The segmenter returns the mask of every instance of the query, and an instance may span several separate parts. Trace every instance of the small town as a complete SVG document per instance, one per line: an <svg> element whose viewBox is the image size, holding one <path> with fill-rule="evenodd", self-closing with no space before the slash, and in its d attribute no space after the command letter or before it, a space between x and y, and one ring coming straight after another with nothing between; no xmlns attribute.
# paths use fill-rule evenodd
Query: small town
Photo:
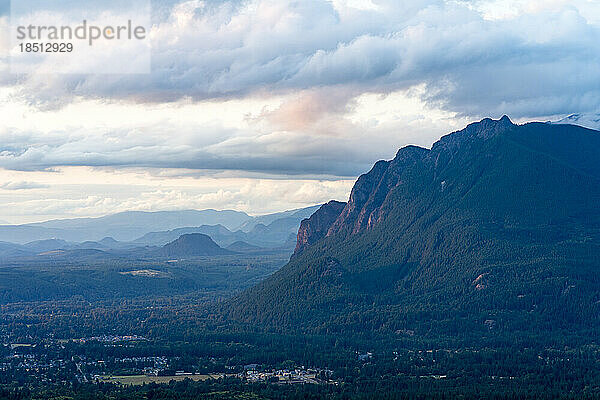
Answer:
<svg viewBox="0 0 600 400"><path fill-rule="evenodd" d="M46 340L41 343L30 344L22 343L2 344L3 356L0 362L0 373L3 381L25 383L34 380L48 384L107 383L126 386L187 380L198 381L235 377L247 383L296 384L337 384L332 379L333 371L328 369L299 367L284 369L270 368L262 364L228 365L209 373L197 366L181 369L181 357L155 356L140 356L110 357L99 359L86 355L85 346L96 343L105 348L130 347L131 343L147 340L138 336L103 335L94 337L74 339L69 341L59 340ZM84 345L76 355L65 348L69 344ZM215 358L209 358L209 362L215 362Z"/></svg>

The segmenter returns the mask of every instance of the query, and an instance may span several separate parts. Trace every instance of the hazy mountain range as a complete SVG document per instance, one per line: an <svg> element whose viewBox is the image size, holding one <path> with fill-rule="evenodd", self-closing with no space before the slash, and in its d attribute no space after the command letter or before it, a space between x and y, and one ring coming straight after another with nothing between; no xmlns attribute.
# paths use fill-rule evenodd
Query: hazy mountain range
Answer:
<svg viewBox="0 0 600 400"><path fill-rule="evenodd" d="M252 217L240 212L207 210L199 211L141 212L126 212L98 218L89 218L57 220L33 224L0 226L0 255L3 259L28 256L55 250L118 250L122 256L127 251L137 254L133 250L150 246L159 247L176 240L182 235L193 234L206 234L221 247L226 247L237 242L237 249L278 248L293 248L300 222L311 215L320 206L314 206L296 210L256 217Z"/></svg>
<svg viewBox="0 0 600 400"><path fill-rule="evenodd" d="M301 220L314 212L319 206L255 217L252 217L243 212L227 210L223 211L209 210L166 211L154 212L130 211L97 218L86 218L66 219L19 225L0 225L0 241L22 244L43 240L54 239L77 243L94 242L104 246L119 246L119 242L133 242L137 245L142 244L164 244L177 238L180 234L210 231L219 231L225 245L244 239L247 233L254 232L251 236L263 244L283 245L290 235L295 235ZM179 234L171 234L166 232L182 228L188 228ZM155 233L147 243L142 237L151 232ZM263 236L257 236L261 231Z"/></svg>
<svg viewBox="0 0 600 400"><path fill-rule="evenodd" d="M25 243L33 241L52 238L78 242L89 241L99 241L106 237L111 237L118 241L131 241L151 231L172 229L187 226L212 225L219 224L233 229L253 218L242 212L208 210L197 211L193 210L185 211L171 211L151 212L131 211L95 218L84 218L53 220L45 222L19 225L8 225L0 226L0 240L18 243Z"/></svg>
<svg viewBox="0 0 600 400"><path fill-rule="evenodd" d="M193 259L198 257L213 256L238 255L246 253L266 254L275 251L284 251L286 248L271 249L258 247L242 241L238 241L225 248L218 245L210 236L200 233L184 233L166 244L153 246L144 246L121 242L117 245L105 241L95 242L72 243L57 239L40 240L22 245L6 242L0 242L0 260L6 265L46 265L58 262L74 265L100 261L116 264L144 261L167 262ZM286 249L291 251L290 246Z"/></svg>
<svg viewBox="0 0 600 400"><path fill-rule="evenodd" d="M243 241L256 246L267 247L275 247L287 245L291 247L295 245L297 232L301 221L314 213L321 206L314 206L306 208L256 217L245 222L238 229L233 231L222 225L204 225L196 227L186 227L165 231L151 232L133 241L133 243L147 245L162 245L176 239L183 234L200 233L208 235L216 242L222 246L227 246L238 241Z"/></svg>

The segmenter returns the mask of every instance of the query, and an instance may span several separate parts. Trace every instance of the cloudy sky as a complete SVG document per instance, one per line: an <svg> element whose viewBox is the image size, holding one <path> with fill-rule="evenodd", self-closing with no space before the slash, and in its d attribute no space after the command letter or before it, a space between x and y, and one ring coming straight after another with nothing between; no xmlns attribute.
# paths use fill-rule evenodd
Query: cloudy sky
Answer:
<svg viewBox="0 0 600 400"><path fill-rule="evenodd" d="M126 210L235 209L258 214L306 206L332 199L345 200L356 176L369 169L375 160L392 158L398 148L408 144L429 146L441 136L480 118L508 115L515 121L558 119L572 113L596 113L600 111L600 1L585 0L445 0L342 0L154 1L151 32L152 66L150 74L10 74L8 52L9 1L0 0L0 207L0 220L18 223L62 217L94 216Z"/></svg>

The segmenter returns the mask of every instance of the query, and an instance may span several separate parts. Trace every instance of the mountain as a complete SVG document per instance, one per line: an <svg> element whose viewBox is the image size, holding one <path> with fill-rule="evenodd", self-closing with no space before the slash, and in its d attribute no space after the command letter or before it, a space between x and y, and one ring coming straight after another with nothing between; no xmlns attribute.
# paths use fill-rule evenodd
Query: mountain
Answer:
<svg viewBox="0 0 600 400"><path fill-rule="evenodd" d="M254 252L258 251L263 250L263 249L257 246L255 246L243 241L237 241L228 246L227 245L227 249L232 251L241 253Z"/></svg>
<svg viewBox="0 0 600 400"><path fill-rule="evenodd" d="M233 228L253 218L242 212L227 210L223 211L209 210L189 210L181 211L142 212L138 211L125 212L96 218L83 218L54 220L38 223L19 225L0 225L0 241L4 241L23 244L34 241L50 239L59 239L72 242L93 241L98 241L108 237L118 241L131 241L149 232L161 230L169 230L187 226L212 225L220 224L226 227Z"/></svg>
<svg viewBox="0 0 600 400"><path fill-rule="evenodd" d="M506 116L499 120L485 119L442 138L429 149L410 146L400 149L393 160L377 162L371 170L356 181L348 202L335 220L314 215L319 238L326 229L325 236L316 241L299 234L299 245L303 250L278 272L225 304L223 311L228 318L253 325L297 331L326 332L373 332L457 335L481 335L494 329L507 332L594 329L600 321L600 132L576 126L539 123L515 125Z"/></svg>
<svg viewBox="0 0 600 400"><path fill-rule="evenodd" d="M29 250L25 249L22 245L6 242L0 242L0 259L9 259L13 257L17 257L26 256L33 253Z"/></svg>
<svg viewBox="0 0 600 400"><path fill-rule="evenodd" d="M73 244L73 248L77 248L82 249L86 248L91 249L104 249L119 250L132 249L139 246L135 243L118 241L111 237L106 237L99 241L86 241L81 243L77 243Z"/></svg>
<svg viewBox="0 0 600 400"><path fill-rule="evenodd" d="M226 247L235 242L242 241L257 247L273 248L282 246L287 248L290 240L295 243L296 234L302 220L316 211L321 206L312 206L307 208L262 216L256 217L246 223L243 227L246 231L240 229L232 231L221 225L204 225L196 227L186 227L165 231L149 232L133 242L139 245L161 246L176 239L183 234L200 233L208 235L221 246Z"/></svg>
<svg viewBox="0 0 600 400"><path fill-rule="evenodd" d="M193 225L213 225L220 224L226 227L234 227L252 218L242 212L227 210L223 211L211 210L187 210L181 211L143 212L139 211L124 212L97 218L84 218L49 221L35 224L29 224L28 226L62 230L64 235L76 235L77 241L86 240L96 241L109 236L120 241L130 241L148 232L159 230L172 229ZM73 240L72 237L66 240Z"/></svg>
<svg viewBox="0 0 600 400"><path fill-rule="evenodd" d="M153 246L161 246L174 240L185 234L201 233L209 236L221 245L227 245L239 239L237 236L222 225L203 225L198 227L189 227L179 228L167 231L150 232L135 240L134 243Z"/></svg>
<svg viewBox="0 0 600 400"><path fill-rule="evenodd" d="M565 117L557 121L551 122L554 124L571 124L580 126L585 127L591 129L600 130L600 113L595 114L572 114Z"/></svg>
<svg viewBox="0 0 600 400"><path fill-rule="evenodd" d="M317 205L299 209L290 210L282 212L259 216L253 218L245 222L235 229L245 232L250 232L258 225L268 226L277 220L285 219L297 221L300 221L312 215L321 205Z"/></svg>
<svg viewBox="0 0 600 400"><path fill-rule="evenodd" d="M221 224L227 227L234 227L252 218L245 213L229 210L220 211L209 209L205 210L163 211L154 212L130 211L94 218L84 218L55 220L28 225L33 226L38 226L57 229L70 229L77 228L102 229L106 230L106 227L126 227L137 226L170 228L171 227L186 226L186 224Z"/></svg>
<svg viewBox="0 0 600 400"><path fill-rule="evenodd" d="M193 234L186 234L181 236L176 240L165 245L158 252L159 254L170 258L184 258L202 256L208 256L233 254L233 252L222 248L215 243L209 236L203 234L195 233Z"/></svg>
<svg viewBox="0 0 600 400"><path fill-rule="evenodd" d="M40 240L31 242L24 245L23 248L33 252L45 252L53 250L64 249L68 248L72 245L64 240L56 239L47 239L45 240Z"/></svg>
<svg viewBox="0 0 600 400"><path fill-rule="evenodd" d="M299 215L277 219L267 225L261 224L255 225L250 232L246 233L242 236L242 239L254 245L265 247L278 247L285 246L290 240L295 241L296 234L302 219Z"/></svg>
<svg viewBox="0 0 600 400"><path fill-rule="evenodd" d="M132 245L122 242L131 242L135 245L163 245L187 233L202 233L210 235L217 242L225 246L239 240L247 241L251 239L256 246L275 247L284 245L291 235L295 236L301 220L311 215L320 206L314 206L295 210L255 217L250 216L242 212L232 211L200 210L149 212L130 211L96 218L83 218L54 220L38 223L18 225L0 225L0 241L22 244L44 240L54 239L77 243L86 242L96 248L126 248Z"/></svg>
<svg viewBox="0 0 600 400"><path fill-rule="evenodd" d="M76 240L77 236L76 234L59 229L53 229L36 226L24 225L2 225L0 228L0 241L3 241L20 244L26 244L34 241L45 240L56 238L59 238L65 240Z"/></svg>
<svg viewBox="0 0 600 400"><path fill-rule="evenodd" d="M124 219L119 218L109 230L107 222L115 219L115 215L94 219L51 221L40 226L0 226L0 237L10 237L15 243L4 249L0 246L0 255L4 260L20 261L38 253L46 253L56 250L61 250L61 254L67 257L72 253L80 258L87 253L68 251L73 250L102 250L113 257L128 258L135 258L161 255L154 252L146 253L145 246L163 246L178 239L183 235L200 233L209 236L221 247L227 247L237 242L244 242L248 245L240 252L273 250L292 251L299 225L304 216L315 211L319 206L258 217L260 221L270 221L267 226L262 223L254 224L249 233L240 230L233 232L221 224L192 227L185 227L153 232L145 232L150 227L154 227L157 222L152 222L146 227L134 225L146 223L148 217L156 217L158 222L165 222L160 213L142 213L140 218L131 217L140 213L128 213ZM112 229L126 232L117 226L129 218L134 218L133 225L127 228L131 232L138 231L146 233L133 241L118 241L112 237L104 237L103 234ZM89 226L98 231L92 236L103 237L99 240L67 241L61 238L85 238L90 233ZM194 221L193 215L206 215L206 212L184 213L179 215L190 214L190 221ZM177 217L167 213L166 218L175 221ZM216 213L228 215L229 211ZM211 209L208 215L216 215ZM29 241L32 237L37 240Z"/></svg>
<svg viewBox="0 0 600 400"><path fill-rule="evenodd" d="M315 243L324 237L333 223L334 223L344 209L347 203L335 201L330 201L322 206L313 214L308 218L303 220L300 225L297 236L297 241L294 253L294 255L298 255L306 248Z"/></svg>
<svg viewBox="0 0 600 400"><path fill-rule="evenodd" d="M16 257L21 256L25 256L29 254L45 253L60 250L66 250L65 254L71 254L67 250L117 250L132 249L136 246L128 243L119 242L109 237L97 242L95 241L85 241L80 243L70 242L60 239L46 239L30 242L22 245L3 242L15 249L21 250L18 252L11 252ZM6 249L0 246L0 254ZM81 252L75 252L73 254L86 254ZM9 253L4 253L5 257L9 255Z"/></svg>
<svg viewBox="0 0 600 400"><path fill-rule="evenodd" d="M111 237L106 237L104 238L97 243L99 243L109 248L114 248L118 247L122 245L122 243L118 241Z"/></svg>

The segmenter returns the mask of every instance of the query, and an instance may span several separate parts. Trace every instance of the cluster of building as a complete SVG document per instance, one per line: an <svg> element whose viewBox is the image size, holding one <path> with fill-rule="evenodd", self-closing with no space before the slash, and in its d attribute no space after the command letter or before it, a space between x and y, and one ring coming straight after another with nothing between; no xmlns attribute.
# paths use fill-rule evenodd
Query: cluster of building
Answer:
<svg viewBox="0 0 600 400"><path fill-rule="evenodd" d="M59 358L64 356L65 345L63 340L49 341L43 344L23 344L11 343L0 345L0 372L4 378L19 381L30 379L43 382L71 382L75 380L82 382L89 382L93 374L111 372L115 370L126 370L138 373L157 376L167 369L171 360L165 356L127 357L111 357L107 360L91 358L83 354L74 354L66 358ZM114 346L116 342L142 340L139 336L107 336L79 339L76 340L81 343L100 341L106 346Z"/></svg>
<svg viewBox="0 0 600 400"><path fill-rule="evenodd" d="M145 337L134 335L118 336L120 335L101 335L103 336L98 336L76 339L72 340L77 343L97 342L104 343L118 343L123 342L142 341L147 340Z"/></svg>
<svg viewBox="0 0 600 400"><path fill-rule="evenodd" d="M240 377L245 379L249 382L260 382L282 384L313 384L334 383L330 380L332 373L332 371L325 369L310 369L299 368L292 370L285 369L281 370L261 371L254 369L249 369L239 375Z"/></svg>
<svg viewBox="0 0 600 400"><path fill-rule="evenodd" d="M82 354L73 354L64 360L57 357L60 353L64 357L65 344L63 340L50 340L45 344L4 344L4 353L0 360L0 373L15 380L25 378L48 382L69 382L78 381L82 383L106 381L102 377L114 373L132 376L163 377L168 375L183 378L189 376L193 379L197 373L180 370L172 370L172 364L180 357L150 356L110 357L104 360ZM207 375L215 378L227 376L240 378L249 383L260 382L278 384L315 384L336 383L331 380L333 372L327 369L314 369L302 367L285 369L269 369L257 364L226 366L229 373L215 373ZM119 343L146 340L139 336L121 336L103 335L72 340L79 343L99 342L111 347ZM368 353L366 358L370 358L372 354Z"/></svg>
<svg viewBox="0 0 600 400"><path fill-rule="evenodd" d="M42 353L36 352L27 352L23 353L15 350L24 347L34 347L32 346L20 346L14 347L10 345L4 345L12 350L11 353L0 358L0 373L4 381L17 381L22 382L30 380L37 382L43 382L64 383L68 382L68 376L72 376L73 365L70 360L58 358L54 359Z"/></svg>
<svg viewBox="0 0 600 400"><path fill-rule="evenodd" d="M55 360L44 360L39 358L34 354L14 354L5 358L4 362L0 363L0 371L21 370L27 372L40 372L66 367L67 361L61 359Z"/></svg>

